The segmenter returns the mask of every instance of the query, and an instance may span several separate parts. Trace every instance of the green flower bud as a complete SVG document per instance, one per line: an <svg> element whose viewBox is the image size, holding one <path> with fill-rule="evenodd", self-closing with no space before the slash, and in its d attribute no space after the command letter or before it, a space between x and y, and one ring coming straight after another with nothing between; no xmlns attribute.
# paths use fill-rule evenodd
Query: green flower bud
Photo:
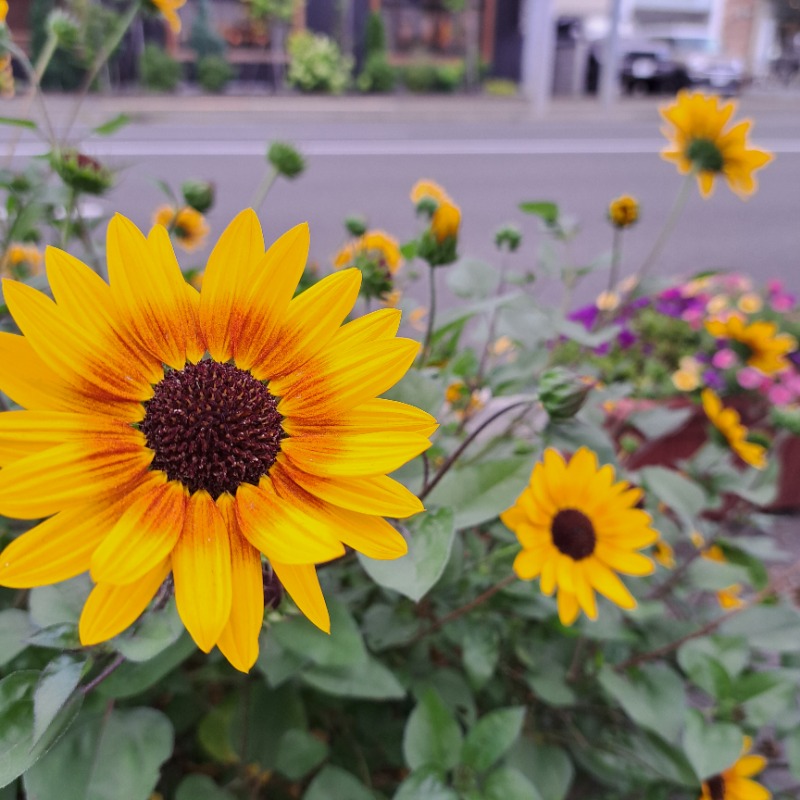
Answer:
<svg viewBox="0 0 800 800"><path fill-rule="evenodd" d="M200 180L188 180L183 183L181 187L181 191L186 204L200 213L204 213L213 206L215 198L215 187L212 182Z"/></svg>
<svg viewBox="0 0 800 800"><path fill-rule="evenodd" d="M439 205L438 201L425 195L416 205L416 215L424 215L429 218L432 217Z"/></svg>
<svg viewBox="0 0 800 800"><path fill-rule="evenodd" d="M367 222L364 217L356 215L350 215L345 219L344 224L348 233L354 237L359 237L364 235L367 230Z"/></svg>
<svg viewBox="0 0 800 800"><path fill-rule="evenodd" d="M591 381L576 375L561 367L546 370L542 375L539 384L539 399L551 419L555 421L562 421L573 417L582 407L593 385Z"/></svg>
<svg viewBox="0 0 800 800"><path fill-rule="evenodd" d="M522 238L522 233L515 225L507 224L500 227L495 234L495 245L501 251L505 246L509 252L515 252L521 244Z"/></svg>
<svg viewBox="0 0 800 800"><path fill-rule="evenodd" d="M75 150L66 150L60 152L56 151L51 154L51 160L53 168L65 184L77 192L99 195L110 189L113 184L113 173L98 161Z"/></svg>
<svg viewBox="0 0 800 800"><path fill-rule="evenodd" d="M305 168L305 161L302 155L290 144L282 142L273 142L270 146L267 153L267 160L275 169L279 174L288 179L292 179L302 174Z"/></svg>
<svg viewBox="0 0 800 800"><path fill-rule="evenodd" d="M46 27L49 34L58 42L59 46L65 49L73 49L78 45L80 30L77 20L68 13L61 9L56 8L51 11L46 20Z"/></svg>
<svg viewBox="0 0 800 800"><path fill-rule="evenodd" d="M795 435L800 435L800 406L773 407L770 413L772 421L776 427L784 429Z"/></svg>

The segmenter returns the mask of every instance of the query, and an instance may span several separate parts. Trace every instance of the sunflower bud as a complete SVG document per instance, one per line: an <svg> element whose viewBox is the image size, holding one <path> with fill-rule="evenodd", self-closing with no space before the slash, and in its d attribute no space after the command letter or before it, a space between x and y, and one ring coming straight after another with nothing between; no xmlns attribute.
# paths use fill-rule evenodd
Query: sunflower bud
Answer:
<svg viewBox="0 0 800 800"><path fill-rule="evenodd" d="M181 187L181 191L186 205L203 214L212 207L215 197L215 187L212 182L199 180L190 180L183 183Z"/></svg>
<svg viewBox="0 0 800 800"><path fill-rule="evenodd" d="M344 224L346 229L351 236L356 237L361 237L367 232L367 223L364 217L356 215L350 215L345 219Z"/></svg>
<svg viewBox="0 0 800 800"><path fill-rule="evenodd" d="M588 394L592 387L592 383L560 367L556 367L547 370L542 374L539 385L539 399L551 420L562 421L573 417L582 407Z"/></svg>
<svg viewBox="0 0 800 800"><path fill-rule="evenodd" d="M113 173L98 161L76 150L68 150L59 152L54 152L51 156L53 168L66 185L77 192L99 195L110 189L113 184Z"/></svg>
<svg viewBox="0 0 800 800"><path fill-rule="evenodd" d="M75 48L79 41L80 30L77 20L68 13L61 9L56 8L51 11L46 20L46 27L48 32L57 42L59 46L67 50Z"/></svg>
<svg viewBox="0 0 800 800"><path fill-rule="evenodd" d="M292 179L302 174L305 168L305 160L298 150L290 144L282 142L273 142L270 146L267 153L267 160L273 166L277 173L288 179Z"/></svg>
<svg viewBox="0 0 800 800"><path fill-rule="evenodd" d="M425 216L430 219L438 208L439 202L434 198L427 196L423 196L416 205L415 209L418 216Z"/></svg>
<svg viewBox="0 0 800 800"><path fill-rule="evenodd" d="M515 252L521 244L522 238L521 232L515 225L507 224L499 228L495 234L495 244L499 251L505 248L510 252Z"/></svg>
<svg viewBox="0 0 800 800"><path fill-rule="evenodd" d="M608 217L613 226L619 229L623 229L631 226L637 222L639 215L639 205L635 198L629 195L624 195L617 198L610 203L608 210Z"/></svg>

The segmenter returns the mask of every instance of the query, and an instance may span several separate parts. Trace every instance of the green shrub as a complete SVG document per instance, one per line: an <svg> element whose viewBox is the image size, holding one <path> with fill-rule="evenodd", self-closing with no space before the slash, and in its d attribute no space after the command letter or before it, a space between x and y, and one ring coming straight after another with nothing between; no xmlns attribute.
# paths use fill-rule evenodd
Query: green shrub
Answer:
<svg viewBox="0 0 800 800"><path fill-rule="evenodd" d="M234 76L234 68L227 62L225 58L219 55L209 55L199 59L197 66L197 72L198 82L204 90L210 93L218 93L223 91L227 84L231 81Z"/></svg>
<svg viewBox="0 0 800 800"><path fill-rule="evenodd" d="M344 55L336 43L327 36L313 34L307 31L302 31L291 36L288 41L289 65L287 78L290 84L304 92L317 92L337 94L343 92L350 82L352 67L352 59Z"/></svg>
<svg viewBox="0 0 800 800"><path fill-rule="evenodd" d="M465 67L463 62L452 64L447 64L441 65L436 68L435 89L441 92L453 92L459 88L463 83L465 74Z"/></svg>
<svg viewBox="0 0 800 800"><path fill-rule="evenodd" d="M382 16L379 12L372 12L368 17L365 30L365 37L364 41L366 60L369 61L370 57L379 54L385 53L386 49L386 39L385 28Z"/></svg>
<svg viewBox="0 0 800 800"><path fill-rule="evenodd" d="M145 88L155 91L170 92L175 90L181 76L181 65L160 47L154 44L147 44L144 48L140 57L139 65L140 81Z"/></svg>
<svg viewBox="0 0 800 800"><path fill-rule="evenodd" d="M384 92L389 92L393 90L396 82L396 70L391 66L383 53L374 53L367 58L365 65L357 80L357 86L360 91L377 93Z"/></svg>
<svg viewBox="0 0 800 800"><path fill-rule="evenodd" d="M437 74L435 64L424 62L419 62L410 64L404 68L402 73L403 77L403 83L409 91L416 93L423 93L432 92L436 84Z"/></svg>

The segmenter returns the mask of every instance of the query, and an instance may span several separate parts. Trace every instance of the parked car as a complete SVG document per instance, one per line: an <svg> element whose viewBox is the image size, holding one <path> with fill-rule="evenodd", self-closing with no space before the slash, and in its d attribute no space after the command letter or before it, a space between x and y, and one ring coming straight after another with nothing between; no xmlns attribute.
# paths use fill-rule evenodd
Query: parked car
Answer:
<svg viewBox="0 0 800 800"><path fill-rule="evenodd" d="M651 40L643 40L638 42L626 41L621 42L620 79L623 91L628 94L649 94L674 93L689 84L686 66L674 58L670 47L666 44Z"/></svg>
<svg viewBox="0 0 800 800"><path fill-rule="evenodd" d="M721 52L717 43L710 39L694 37L671 37L662 41L670 49L676 62L681 64L686 74L688 86L701 88L725 95L734 95L740 92L745 80L745 74L742 62Z"/></svg>

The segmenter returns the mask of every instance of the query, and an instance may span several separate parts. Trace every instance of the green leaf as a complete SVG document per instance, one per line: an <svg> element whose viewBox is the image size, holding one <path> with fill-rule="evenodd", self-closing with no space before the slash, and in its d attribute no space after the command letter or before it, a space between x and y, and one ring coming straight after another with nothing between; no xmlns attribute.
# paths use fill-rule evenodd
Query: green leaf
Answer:
<svg viewBox="0 0 800 800"><path fill-rule="evenodd" d="M490 712L481 718L469 731L464 741L461 760L463 764L479 772L485 772L507 753L519 737L525 717L525 709L521 707L511 707Z"/></svg>
<svg viewBox="0 0 800 800"><path fill-rule="evenodd" d="M86 660L77 661L69 656L63 655L48 664L42 672L33 696L34 714L33 743L36 743L44 734L58 714L66 704L79 684L86 667Z"/></svg>
<svg viewBox="0 0 800 800"><path fill-rule="evenodd" d="M303 800L375 800L375 795L350 773L338 767L331 765L326 765L312 780L303 796Z"/></svg>
<svg viewBox="0 0 800 800"><path fill-rule="evenodd" d="M0 667L10 662L28 646L28 639L32 631L29 619L28 613L20 609L7 609L0 612Z"/></svg>
<svg viewBox="0 0 800 800"><path fill-rule="evenodd" d="M197 740L208 755L221 764L230 764L235 763L240 759L232 743L233 729L233 723L236 712L236 699L232 696L210 710L201 720L197 728Z"/></svg>
<svg viewBox="0 0 800 800"><path fill-rule="evenodd" d="M455 533L452 508L440 508L417 515L407 522L409 551L404 557L390 561L373 560L359 554L358 559L370 577L379 584L396 591L417 602L437 583L445 569L452 549Z"/></svg>
<svg viewBox="0 0 800 800"><path fill-rule="evenodd" d="M413 260L417 254L419 245L418 241L415 239L400 245L400 251L404 259L409 260Z"/></svg>
<svg viewBox="0 0 800 800"><path fill-rule="evenodd" d="M36 587L31 590L29 600L29 607L31 619L36 626L43 628L66 624L76 628L85 602L90 592L92 587L87 575L82 575L75 578L53 585Z"/></svg>
<svg viewBox="0 0 800 800"><path fill-rule="evenodd" d="M540 217L543 221L549 225L556 223L559 217L559 209L557 204L549 201L527 201L519 204L519 209L524 213L532 214Z"/></svg>
<svg viewBox="0 0 800 800"><path fill-rule="evenodd" d="M436 769L424 768L409 775L399 788L392 800L459 800L458 795L453 788L448 787Z"/></svg>
<svg viewBox="0 0 800 800"><path fill-rule="evenodd" d="M668 665L659 664L643 668L627 678L617 674L609 667L604 667L599 674L599 683L623 708L628 716L639 725L661 736L668 741L677 741L683 724L683 716L686 700L684 685L682 679Z"/></svg>
<svg viewBox="0 0 800 800"><path fill-rule="evenodd" d="M494 673L499 659L499 648L500 638L498 629L486 626L471 626L466 630L462 643L462 660L466 673L473 688L480 689L490 680Z"/></svg>
<svg viewBox="0 0 800 800"><path fill-rule="evenodd" d="M385 393L382 397L411 404L435 416L440 410L443 404L445 388L442 381L433 377L428 373L412 368L405 375L402 380Z"/></svg>
<svg viewBox="0 0 800 800"><path fill-rule="evenodd" d="M543 800L565 800L574 776L574 768L572 762L566 752L558 747L550 745L538 745L530 739L521 738L509 754L506 762L523 772L536 787Z"/></svg>
<svg viewBox="0 0 800 800"><path fill-rule="evenodd" d="M173 745L173 727L165 715L151 707L85 714L25 776L25 787L29 796L42 800L120 800L148 800L158 781L161 766L171 754Z"/></svg>
<svg viewBox="0 0 800 800"><path fill-rule="evenodd" d="M784 746L788 762L790 772L796 778L800 778L800 728L796 728L787 735L784 739Z"/></svg>
<svg viewBox="0 0 800 800"><path fill-rule="evenodd" d="M656 466L643 468L640 472L641 476L649 491L653 493L657 498L671 508L680 518L687 529L692 529L698 516L706 506L706 499L703 490L695 483L673 470Z"/></svg>
<svg viewBox="0 0 800 800"><path fill-rule="evenodd" d="M121 113L99 126L93 129L91 133L104 136L110 135L116 132L116 131L129 124L132 120L128 114Z"/></svg>
<svg viewBox="0 0 800 800"><path fill-rule="evenodd" d="M452 769L459 761L462 744L462 735L460 727L435 691L427 690L408 718L403 737L403 751L406 762L414 770L427 766L444 770Z"/></svg>
<svg viewBox="0 0 800 800"><path fill-rule="evenodd" d="M297 616L273 625L269 628L268 637L273 636L285 650L303 657L304 661L325 667L346 667L365 662L368 656L358 626L344 604L332 598L327 602L331 620L331 633L327 634L321 631L303 616Z"/></svg>
<svg viewBox="0 0 800 800"><path fill-rule="evenodd" d="M2 116L0 119L0 125L7 125L16 127L20 127L32 130L37 130L37 125L34 121L22 118L15 118Z"/></svg>
<svg viewBox="0 0 800 800"><path fill-rule="evenodd" d="M448 270L447 279L448 286L455 295L462 298L487 298L494 295L499 287L500 277L498 270L490 264L476 259L463 259L454 265Z"/></svg>
<svg viewBox="0 0 800 800"><path fill-rule="evenodd" d="M380 662L371 658L363 662L349 667L314 667L303 671L301 675L304 682L320 691L336 696L358 698L370 700L402 699L407 692L392 672Z"/></svg>
<svg viewBox="0 0 800 800"><path fill-rule="evenodd" d="M800 638L800 614L792 607L784 605L782 606L755 606L736 615L722 624L721 629L726 635L746 637L749 645L754 648L780 653L796 653L797 643Z"/></svg>
<svg viewBox="0 0 800 800"><path fill-rule="evenodd" d="M636 412L628 416L627 422L634 426L650 440L660 438L677 430L692 416L693 412L692 408L682 408L674 409L661 406L655 408Z"/></svg>
<svg viewBox="0 0 800 800"><path fill-rule="evenodd" d="M34 742L34 692L41 675L37 670L16 671L0 681L0 788L9 784L32 767L43 754L48 750L74 719L80 707L81 696L62 710L52 722L44 735Z"/></svg>
<svg viewBox="0 0 800 800"><path fill-rule="evenodd" d="M743 735L737 726L727 723L707 724L698 710L690 709L687 713L685 730L683 738L683 749L697 776L701 781L720 773L735 763L740 754L743 743Z"/></svg>
<svg viewBox="0 0 800 800"><path fill-rule="evenodd" d="M485 783L482 800L542 800L541 796L535 787L522 772L512 767L504 766L490 774Z"/></svg>
<svg viewBox="0 0 800 800"><path fill-rule="evenodd" d="M146 613L136 626L111 641L115 649L129 661L136 662L147 662L164 651L178 640L185 628L177 612L176 605L174 599L169 601L165 607L159 611Z"/></svg>
<svg viewBox="0 0 800 800"><path fill-rule="evenodd" d="M187 777L181 782L176 791L174 796L174 800L236 800L234 796L219 786L208 776L195 774Z"/></svg>
<svg viewBox="0 0 800 800"><path fill-rule="evenodd" d="M276 756L276 769L291 781L297 781L303 778L322 763L327 758L328 748L326 744L307 731L297 729L293 729L286 732L281 739Z"/></svg>
<svg viewBox="0 0 800 800"><path fill-rule="evenodd" d="M485 461L449 471L425 501L431 505L451 506L455 510L455 529L471 527L492 520L514 504L529 480L534 461L532 456L526 455L495 461Z"/></svg>

